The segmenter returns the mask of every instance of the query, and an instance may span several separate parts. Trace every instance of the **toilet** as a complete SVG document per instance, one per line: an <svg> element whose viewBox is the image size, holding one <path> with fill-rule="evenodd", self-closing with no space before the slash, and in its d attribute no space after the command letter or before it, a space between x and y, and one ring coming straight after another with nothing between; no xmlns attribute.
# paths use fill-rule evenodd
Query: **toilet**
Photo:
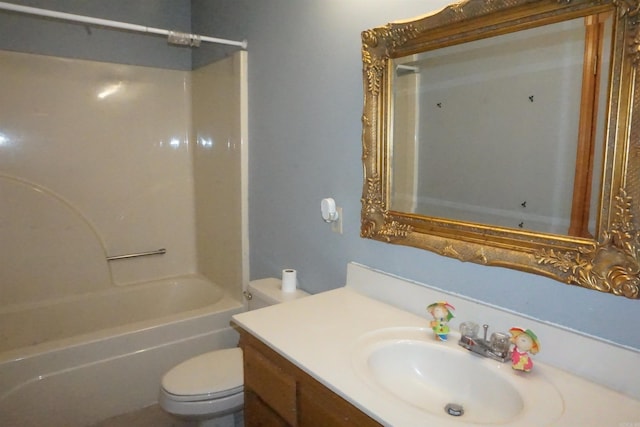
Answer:
<svg viewBox="0 0 640 427"><path fill-rule="evenodd" d="M234 422L234 413L237 418L244 404L243 367L242 351L239 347L214 351L197 356L183 362L174 367L163 376L159 396L159 404L165 411L178 417L197 420L200 427L210 427L242 425L242 422ZM310 295L298 289L292 292L281 292L281 280L272 278L250 281L246 294L250 311Z"/></svg>

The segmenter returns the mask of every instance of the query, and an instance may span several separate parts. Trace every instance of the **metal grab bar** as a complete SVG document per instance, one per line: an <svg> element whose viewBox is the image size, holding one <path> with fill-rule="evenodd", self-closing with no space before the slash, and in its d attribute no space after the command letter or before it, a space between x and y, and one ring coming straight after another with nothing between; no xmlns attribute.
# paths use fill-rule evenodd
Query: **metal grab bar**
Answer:
<svg viewBox="0 0 640 427"><path fill-rule="evenodd" d="M109 261L124 259L154 255L159 255L167 253L165 248L160 248L160 249L152 251L143 252L127 254L113 256L109 256L106 258L108 262Z"/></svg>

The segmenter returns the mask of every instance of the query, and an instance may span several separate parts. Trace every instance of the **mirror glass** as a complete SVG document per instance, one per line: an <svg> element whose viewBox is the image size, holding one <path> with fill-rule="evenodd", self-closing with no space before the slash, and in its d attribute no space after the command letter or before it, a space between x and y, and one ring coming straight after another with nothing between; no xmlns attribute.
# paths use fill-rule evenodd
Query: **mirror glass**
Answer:
<svg viewBox="0 0 640 427"><path fill-rule="evenodd" d="M552 278L560 282L631 298L640 298L640 120L636 106L640 106L640 94L635 88L640 60L640 0L571 0L567 1L527 0L463 0L431 14L362 31L364 106L362 118L363 174L361 237L420 248L462 261L516 269Z"/></svg>
<svg viewBox="0 0 640 427"><path fill-rule="evenodd" d="M588 34L598 22L597 15L578 18L393 59L391 67L392 107L390 202L391 210L519 229L574 236L595 236L601 183L604 148L604 122L611 47L611 15L600 19L603 23L601 39L588 38ZM588 144L590 168L577 172L576 165L580 162L584 143ZM584 223L572 224L572 208L589 210ZM598 114L581 117L581 110L586 104ZM596 55L597 63L592 60L590 51Z"/></svg>

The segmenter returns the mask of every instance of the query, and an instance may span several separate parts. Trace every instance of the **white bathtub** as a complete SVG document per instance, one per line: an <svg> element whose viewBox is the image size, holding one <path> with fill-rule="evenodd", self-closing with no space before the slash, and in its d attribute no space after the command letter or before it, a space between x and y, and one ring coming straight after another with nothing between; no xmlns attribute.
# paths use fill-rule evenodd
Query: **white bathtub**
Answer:
<svg viewBox="0 0 640 427"><path fill-rule="evenodd" d="M199 276L184 276L35 304L10 307L0 310L0 427L84 426L111 416L133 410L156 402L161 375L170 367L192 356L216 349L236 346L238 336L229 324L232 315L244 310L242 303L229 297L219 288Z"/></svg>

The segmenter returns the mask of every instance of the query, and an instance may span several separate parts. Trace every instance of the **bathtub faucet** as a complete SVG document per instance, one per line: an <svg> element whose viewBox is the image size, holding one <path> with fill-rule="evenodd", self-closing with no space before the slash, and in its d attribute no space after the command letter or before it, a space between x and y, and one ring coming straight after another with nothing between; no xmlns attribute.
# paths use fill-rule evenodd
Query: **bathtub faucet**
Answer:
<svg viewBox="0 0 640 427"><path fill-rule="evenodd" d="M510 346L509 335L501 332L496 332L492 333L490 339L487 341L487 334L489 325L485 324L483 326L484 331L483 338L477 337L478 325L472 322L465 322L460 325L461 338L457 344L475 353L504 363L509 360L511 355L509 350Z"/></svg>

